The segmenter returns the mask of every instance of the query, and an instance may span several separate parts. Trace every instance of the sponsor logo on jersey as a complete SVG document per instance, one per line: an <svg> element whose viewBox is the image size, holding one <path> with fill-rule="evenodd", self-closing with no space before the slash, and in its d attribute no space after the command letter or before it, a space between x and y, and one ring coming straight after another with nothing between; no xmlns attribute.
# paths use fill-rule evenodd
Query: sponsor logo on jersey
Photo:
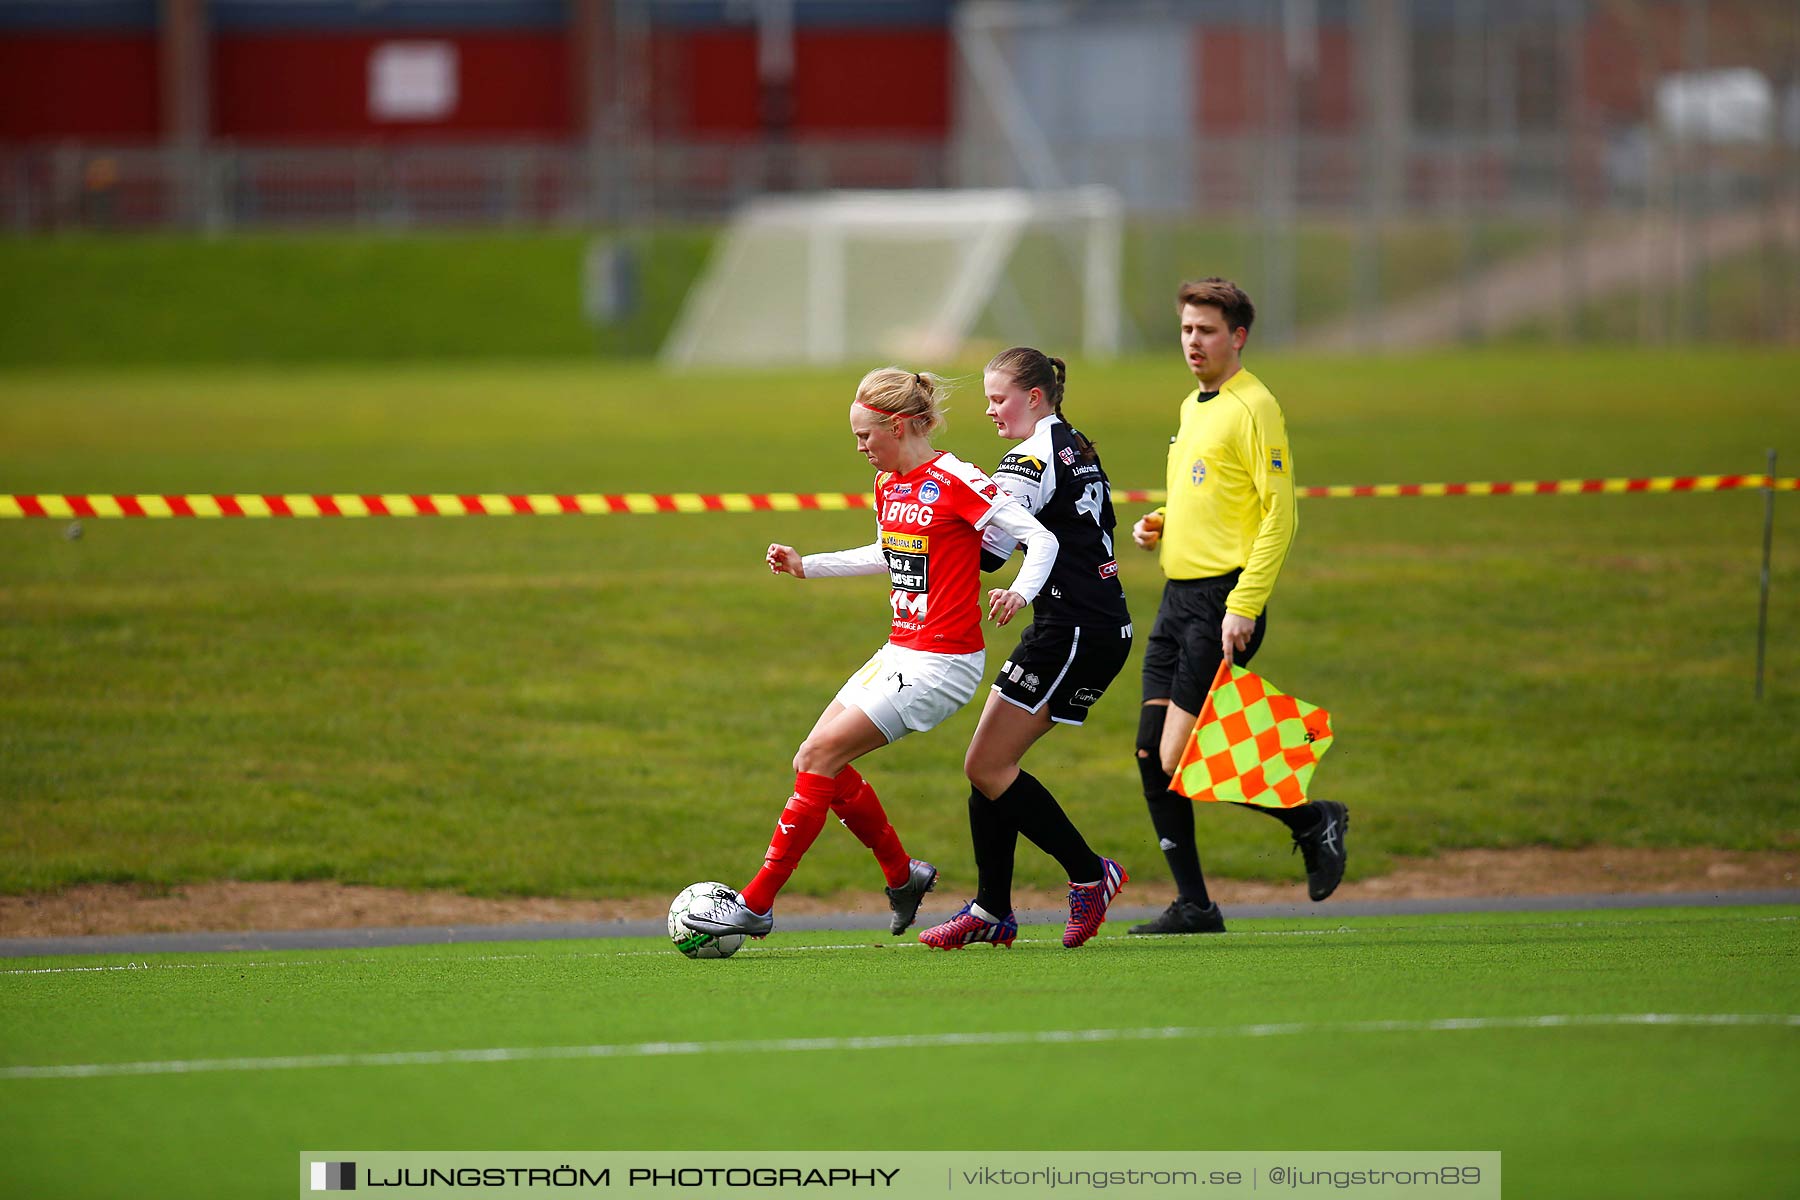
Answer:
<svg viewBox="0 0 1800 1200"><path fill-rule="evenodd" d="M928 557L923 554L906 554L888 550L886 554L892 587L896 592L925 593L929 591L928 576Z"/></svg>
<svg viewBox="0 0 1800 1200"><path fill-rule="evenodd" d="M880 544L884 550L921 555L929 553L929 537L925 535L887 530L882 530Z"/></svg>
<svg viewBox="0 0 1800 1200"><path fill-rule="evenodd" d="M1072 706L1085 708L1090 707L1100 699L1100 692L1085 687L1079 689L1070 697L1069 702Z"/></svg>
<svg viewBox="0 0 1800 1200"><path fill-rule="evenodd" d="M909 483L896 485L890 489L889 494L890 498L907 498L911 496L913 491L913 485Z"/></svg>
<svg viewBox="0 0 1800 1200"><path fill-rule="evenodd" d="M1279 447L1272 447L1270 451L1270 471L1280 473L1285 473L1285 456L1284 449Z"/></svg>
<svg viewBox="0 0 1800 1200"><path fill-rule="evenodd" d="M1009 474L1035 483L1042 480L1047 464L1042 460L1030 455L1014 453L1009 453L1003 459L996 472Z"/></svg>
<svg viewBox="0 0 1800 1200"><path fill-rule="evenodd" d="M922 526L930 526L934 518L934 510L929 506L897 500L890 500L883 508L881 518L883 522L914 524Z"/></svg>
<svg viewBox="0 0 1800 1200"><path fill-rule="evenodd" d="M1073 465L1076 457L1075 451L1070 447L1064 447L1058 452L1058 456L1065 465Z"/></svg>
<svg viewBox="0 0 1800 1200"><path fill-rule="evenodd" d="M1099 577L1103 579L1109 579L1116 576L1119 568L1116 560L1109 560L1099 566L1098 571Z"/></svg>
<svg viewBox="0 0 1800 1200"><path fill-rule="evenodd" d="M919 490L919 497L922 502L927 505L935 503L940 497L941 489L935 480L928 479L921 484Z"/></svg>
<svg viewBox="0 0 1800 1200"><path fill-rule="evenodd" d="M1191 480L1193 485L1197 487L1202 485L1206 479L1207 469L1203 460L1196 459L1190 469Z"/></svg>
<svg viewBox="0 0 1800 1200"><path fill-rule="evenodd" d="M895 589L890 596L890 602L896 621L903 622L914 619L922 621L928 616L928 595L911 593Z"/></svg>
<svg viewBox="0 0 1800 1200"><path fill-rule="evenodd" d="M997 499L1000 491L998 485L990 482L979 490L980 495L991 500Z"/></svg>
<svg viewBox="0 0 1800 1200"><path fill-rule="evenodd" d="M1085 464L1073 467L1072 474L1075 476L1081 476L1095 474L1099 474L1101 469L1097 463L1095 464Z"/></svg>

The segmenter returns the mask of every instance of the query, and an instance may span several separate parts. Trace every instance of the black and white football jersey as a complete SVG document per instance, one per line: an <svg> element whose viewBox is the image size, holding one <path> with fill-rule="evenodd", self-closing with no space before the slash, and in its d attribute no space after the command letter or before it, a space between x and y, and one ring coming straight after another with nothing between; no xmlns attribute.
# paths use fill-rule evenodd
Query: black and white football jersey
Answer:
<svg viewBox="0 0 1800 1200"><path fill-rule="evenodd" d="M1040 420L1032 435L1009 451L991 474L992 480L1026 507L1058 538L1060 548L1048 582L1034 603L1034 619L1040 623L1072 625L1126 625L1130 618L1114 552L1115 520L1108 481L1097 455L1085 463L1073 429L1053 414ZM996 569L1017 547L1012 540L991 525L983 534L983 568Z"/></svg>

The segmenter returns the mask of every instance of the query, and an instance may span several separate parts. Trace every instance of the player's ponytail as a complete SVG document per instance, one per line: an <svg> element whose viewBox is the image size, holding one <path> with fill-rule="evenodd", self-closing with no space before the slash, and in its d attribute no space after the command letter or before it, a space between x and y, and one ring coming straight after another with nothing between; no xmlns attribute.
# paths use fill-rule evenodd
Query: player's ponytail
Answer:
<svg viewBox="0 0 1800 1200"><path fill-rule="evenodd" d="M1068 423L1062 411L1067 374L1066 364L1061 359L1048 356L1031 347L1014 347L995 356L986 367L986 371L1002 373L1023 391L1038 388L1050 403L1052 411ZM1071 424L1070 430L1083 462L1093 462L1097 456L1094 443Z"/></svg>
<svg viewBox="0 0 1800 1200"><path fill-rule="evenodd" d="M928 439L944 425L946 408L944 403L950 391L949 381L930 372L913 372L896 366L871 370L859 383L855 396L858 405L890 418L896 431L904 433L909 424Z"/></svg>

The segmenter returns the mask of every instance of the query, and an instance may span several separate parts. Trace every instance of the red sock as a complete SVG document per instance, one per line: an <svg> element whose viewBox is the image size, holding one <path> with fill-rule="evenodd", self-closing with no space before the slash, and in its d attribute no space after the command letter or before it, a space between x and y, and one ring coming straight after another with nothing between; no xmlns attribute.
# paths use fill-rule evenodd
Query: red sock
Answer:
<svg viewBox="0 0 1800 1200"><path fill-rule="evenodd" d="M910 858L888 819L875 791L852 766L848 766L832 780L836 788L830 809L874 855L881 867L889 887L901 887L910 877Z"/></svg>
<svg viewBox="0 0 1800 1200"><path fill-rule="evenodd" d="M754 878L740 893L745 903L752 911L760 914L770 911L776 895L787 882L823 826L830 809L835 784L828 776L798 772L794 789L777 824L762 867Z"/></svg>

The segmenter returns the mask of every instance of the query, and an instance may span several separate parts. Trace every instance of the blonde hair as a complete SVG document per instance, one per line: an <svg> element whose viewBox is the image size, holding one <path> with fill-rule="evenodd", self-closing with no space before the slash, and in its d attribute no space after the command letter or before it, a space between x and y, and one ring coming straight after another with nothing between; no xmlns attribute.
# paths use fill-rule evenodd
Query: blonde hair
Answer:
<svg viewBox="0 0 1800 1200"><path fill-rule="evenodd" d="M918 431L928 439L944 426L946 409L944 403L952 386L947 379L933 374L912 372L897 366L874 369L864 376L856 389L855 400L860 406L886 415L897 422L918 420L925 423Z"/></svg>

